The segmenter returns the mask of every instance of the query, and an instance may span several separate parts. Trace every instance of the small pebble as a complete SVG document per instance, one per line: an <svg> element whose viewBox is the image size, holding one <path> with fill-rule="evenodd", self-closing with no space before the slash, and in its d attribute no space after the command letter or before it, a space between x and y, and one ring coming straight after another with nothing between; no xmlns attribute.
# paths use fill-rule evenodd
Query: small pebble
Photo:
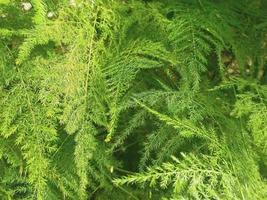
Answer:
<svg viewBox="0 0 267 200"><path fill-rule="evenodd" d="M55 15L55 13L51 11L47 13L47 17L49 18L53 18Z"/></svg>
<svg viewBox="0 0 267 200"><path fill-rule="evenodd" d="M28 11L32 9L32 4L28 2L22 2L21 4L22 8L24 11Z"/></svg>

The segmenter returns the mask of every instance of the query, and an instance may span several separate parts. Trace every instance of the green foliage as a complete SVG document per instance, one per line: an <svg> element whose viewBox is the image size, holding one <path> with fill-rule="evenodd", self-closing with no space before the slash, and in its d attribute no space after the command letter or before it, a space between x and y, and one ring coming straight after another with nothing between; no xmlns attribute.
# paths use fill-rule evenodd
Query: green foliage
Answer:
<svg viewBox="0 0 267 200"><path fill-rule="evenodd" d="M157 185L163 189L167 189L170 184L173 188L173 193L171 199L191 199L236 199L237 195L235 194L239 192L239 188L232 189L236 186L236 178L229 172L221 168L228 168L222 163L218 163L217 158L209 157L197 158L193 156L189 156L183 155L183 162L181 162L174 157L174 163L164 163L161 167L149 168L147 173L130 176L120 180L120 179L113 181L117 184L130 184L134 183L139 184L144 186L143 183L148 183L150 187L154 187Z"/></svg>
<svg viewBox="0 0 267 200"><path fill-rule="evenodd" d="M203 0L181 1L169 0L165 1L151 0L75 0L51 1L35 0L29 1L5 0L0 2L0 183L0 199L36 199L40 200L71 199L222 199L230 200L235 199L267 199L267 85L267 53L266 49L267 37L267 3L263 0L239 0L217 1Z"/></svg>

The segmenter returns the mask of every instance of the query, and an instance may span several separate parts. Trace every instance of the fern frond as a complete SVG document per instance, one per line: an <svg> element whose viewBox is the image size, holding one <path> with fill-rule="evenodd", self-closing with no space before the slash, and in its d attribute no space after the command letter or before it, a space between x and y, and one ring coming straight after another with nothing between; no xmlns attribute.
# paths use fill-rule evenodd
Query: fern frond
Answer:
<svg viewBox="0 0 267 200"><path fill-rule="evenodd" d="M162 188L166 188L172 185L174 190L173 199L191 197L195 199L208 198L206 199L215 198L231 198L235 197L235 195L231 188L232 188L235 183L236 179L228 172L216 165L216 160L212 160L215 158L204 157L200 158L195 157L192 155L183 155L183 160L179 160L173 157L175 163L164 163L161 167L149 168L148 167L147 172L141 174L133 175L119 179L115 179L113 183L121 185L128 184L138 184L144 187L146 183L150 187L158 186ZM227 197L224 195L232 195ZM184 193L184 196L179 194Z"/></svg>
<svg viewBox="0 0 267 200"><path fill-rule="evenodd" d="M34 0L32 1L33 5L33 8L35 12L33 19L33 22L38 25L39 24L41 24L45 22L46 20L47 11L46 4L43 0Z"/></svg>

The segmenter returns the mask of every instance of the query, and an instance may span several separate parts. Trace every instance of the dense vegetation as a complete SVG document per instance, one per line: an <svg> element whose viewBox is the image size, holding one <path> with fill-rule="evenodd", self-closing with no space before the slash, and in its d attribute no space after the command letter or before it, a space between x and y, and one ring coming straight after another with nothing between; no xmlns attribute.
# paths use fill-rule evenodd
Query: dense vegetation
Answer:
<svg viewBox="0 0 267 200"><path fill-rule="evenodd" d="M32 199L45 200L72 200L95 199L101 200L152 199L192 200L197 199L226 200L267 200L267 0L261 0L46 0L21 1L17 0L0 0L0 200Z"/></svg>

